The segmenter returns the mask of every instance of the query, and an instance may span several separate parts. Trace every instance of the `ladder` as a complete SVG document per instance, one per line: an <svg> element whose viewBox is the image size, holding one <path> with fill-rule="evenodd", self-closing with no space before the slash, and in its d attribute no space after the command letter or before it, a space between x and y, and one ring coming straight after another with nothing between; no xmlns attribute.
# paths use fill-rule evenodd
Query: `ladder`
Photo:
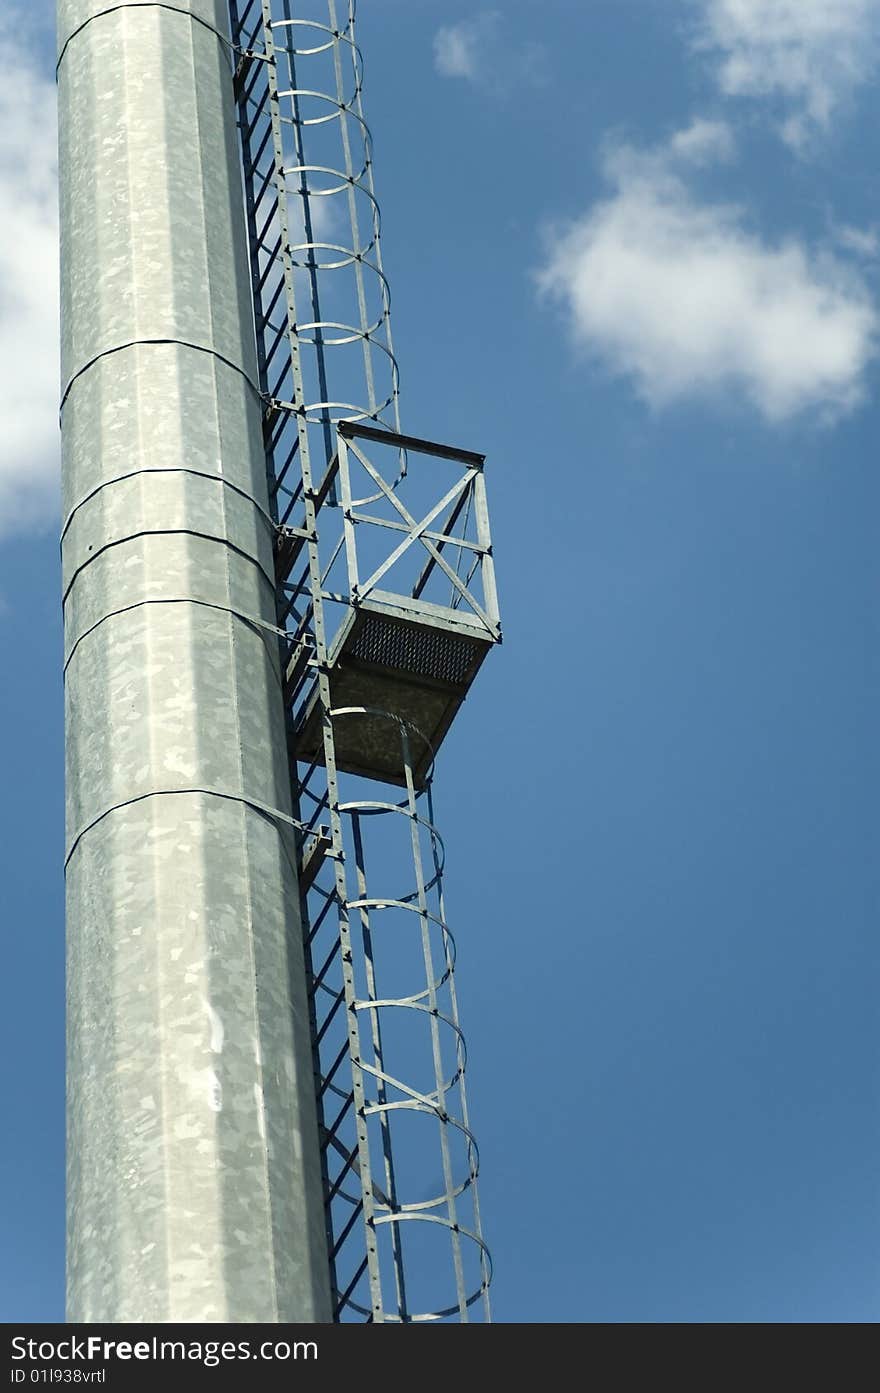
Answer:
<svg viewBox="0 0 880 1393"><path fill-rule="evenodd" d="M481 1232L477 1187L479 1156L467 1115L465 1052L455 993L455 948L443 896L444 851L433 810L433 759L486 654L501 638L481 455L400 433L399 374L391 336L389 290L382 264L370 137L361 104L363 62L355 40L355 0L229 0L267 470L276 541L277 613L290 768L298 830L299 883L310 989L310 1023L321 1134L326 1221L336 1321L410 1322L488 1320L491 1260Z"/></svg>

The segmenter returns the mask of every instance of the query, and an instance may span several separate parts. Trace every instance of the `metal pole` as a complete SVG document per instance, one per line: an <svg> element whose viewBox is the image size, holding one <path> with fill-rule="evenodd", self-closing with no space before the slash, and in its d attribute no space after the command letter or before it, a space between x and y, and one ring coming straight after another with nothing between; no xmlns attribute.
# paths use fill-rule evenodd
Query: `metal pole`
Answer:
<svg viewBox="0 0 880 1393"><path fill-rule="evenodd" d="M58 0L62 266L63 544L67 761L68 1103L68 1318L72 1321L325 1321L331 1319L328 1256L275 611L273 552L224 1Z"/></svg>

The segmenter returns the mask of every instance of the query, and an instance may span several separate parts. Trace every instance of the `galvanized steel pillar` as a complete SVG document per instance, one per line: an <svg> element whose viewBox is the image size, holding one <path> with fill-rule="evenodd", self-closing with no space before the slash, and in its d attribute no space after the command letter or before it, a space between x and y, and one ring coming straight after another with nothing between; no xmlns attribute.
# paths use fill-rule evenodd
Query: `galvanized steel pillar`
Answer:
<svg viewBox="0 0 880 1393"><path fill-rule="evenodd" d="M67 750L68 1127L68 1319L75 1321L329 1321L329 1274L275 614L273 559L224 1L58 0L62 256L63 528Z"/></svg>

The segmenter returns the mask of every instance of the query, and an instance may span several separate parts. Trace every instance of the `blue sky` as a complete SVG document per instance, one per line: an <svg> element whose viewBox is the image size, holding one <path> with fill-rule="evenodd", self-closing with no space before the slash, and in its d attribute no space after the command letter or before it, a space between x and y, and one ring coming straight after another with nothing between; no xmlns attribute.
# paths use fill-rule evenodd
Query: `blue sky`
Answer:
<svg viewBox="0 0 880 1393"><path fill-rule="evenodd" d="M458 939L460 1008L469 1042L471 1111L482 1152L484 1221L496 1263L495 1310L499 1321L853 1321L878 1317L878 789L880 425L880 178L875 171L879 0L509 0L483 8L450 0L362 0L360 27L407 431L486 451L506 645L487 664L441 756L435 802L448 849L447 903ZM0 1319L59 1320L63 1309L63 966L61 654L59 611L51 13L41 1L27 6L26 61L11 17L0 32L9 80L0 94L0 764L4 777L0 1036L6 1134L0 1156Z"/></svg>

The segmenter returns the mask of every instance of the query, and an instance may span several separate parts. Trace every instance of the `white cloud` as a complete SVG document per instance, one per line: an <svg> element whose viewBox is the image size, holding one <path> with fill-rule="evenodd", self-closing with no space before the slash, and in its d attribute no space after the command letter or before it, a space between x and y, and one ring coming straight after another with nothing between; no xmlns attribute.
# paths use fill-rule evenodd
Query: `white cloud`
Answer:
<svg viewBox="0 0 880 1393"><path fill-rule="evenodd" d="M732 96L781 99L788 113L781 125L782 136L793 146L801 149L814 131L825 129L839 106L855 88L868 79L877 60L880 35L880 0L700 0L705 13L699 46L717 51L720 57L718 76L722 92Z"/></svg>
<svg viewBox="0 0 880 1393"><path fill-rule="evenodd" d="M522 37L503 24L501 12L495 9L479 11L467 20L439 28L434 39L434 56L436 72L443 77L459 78L480 86L494 96L507 96L524 86L537 87L545 85L549 77L548 51L542 44Z"/></svg>
<svg viewBox="0 0 880 1393"><path fill-rule="evenodd" d="M875 229L862 229L846 225L840 225L835 230L836 239L841 246L853 254L867 260L875 259L880 251L880 240Z"/></svg>
<svg viewBox="0 0 880 1393"><path fill-rule="evenodd" d="M863 281L852 265L827 251L813 251L794 237L770 244L750 230L740 207L701 201L692 185L696 153L703 159L709 146L730 155L731 147L717 129L710 140L701 122L659 150L645 153L623 145L607 151L603 169L612 191L577 221L551 236L538 285L566 309L575 341L616 372L632 380L640 397L655 406L710 393L735 393L755 406L768 420L779 421L809 407L837 413L853 407L862 398L864 370L874 354L879 318Z"/></svg>
<svg viewBox="0 0 880 1393"><path fill-rule="evenodd" d="M670 141L669 150L672 157L699 165L732 159L735 154L735 140L727 123L698 118L688 127L674 134Z"/></svg>
<svg viewBox="0 0 880 1393"><path fill-rule="evenodd" d="M5 75L0 91L0 422L0 534L56 523L59 451L58 413L58 270L57 179L54 81L36 69L22 51L20 39L13 44L6 29L0 31L0 63Z"/></svg>
<svg viewBox="0 0 880 1393"><path fill-rule="evenodd" d="M465 21L440 28L434 37L434 53L436 70L441 76L462 78L473 81L478 80L484 67L489 60L488 50L499 29L500 17L497 11L484 11Z"/></svg>

